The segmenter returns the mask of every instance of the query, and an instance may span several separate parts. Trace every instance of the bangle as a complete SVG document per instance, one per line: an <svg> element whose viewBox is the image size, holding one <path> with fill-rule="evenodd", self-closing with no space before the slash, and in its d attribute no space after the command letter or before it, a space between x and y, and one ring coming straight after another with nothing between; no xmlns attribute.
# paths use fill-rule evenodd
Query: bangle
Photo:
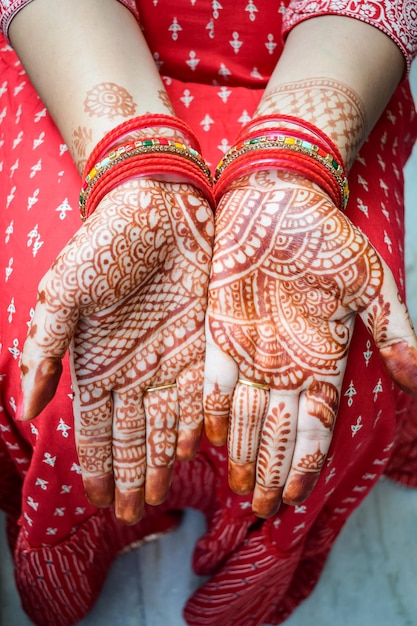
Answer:
<svg viewBox="0 0 417 626"><path fill-rule="evenodd" d="M163 114L146 114L148 115L138 116L123 122L108 132L97 144L90 155L85 165L83 178L91 170L96 162L101 160L116 144L133 133L141 130L162 127L169 128L182 134L184 138L190 146L198 152L201 152L201 147L191 128L184 122L180 119L174 116Z"/></svg>
<svg viewBox="0 0 417 626"><path fill-rule="evenodd" d="M323 147L333 154L335 158L339 163L344 164L344 161L337 146L328 135L319 128L304 119L289 115L280 114L274 115L264 115L253 119L242 128L237 137L236 141L247 139L251 131L255 131L259 134L265 131L264 129L255 128L261 124L267 123L270 125L267 130L278 132L283 126L283 124L293 124L299 128L301 128L308 133L306 139L318 141ZM290 132L294 133L294 128Z"/></svg>
<svg viewBox="0 0 417 626"><path fill-rule="evenodd" d="M215 175L215 196L217 200L226 188L226 180L222 179L225 170L233 164L233 173L236 179L238 171L240 176L249 171L273 168L284 169L284 165L293 171L301 173L319 184L330 196L339 208L345 209L349 195L349 190L344 168L334 157L331 153L303 138L272 131L264 135L248 139L230 149L218 164ZM256 162L252 157L252 152L259 152ZM232 181L230 172L227 177L228 185ZM248 166L245 173L243 165ZM251 158L245 158L251 152Z"/></svg>
<svg viewBox="0 0 417 626"><path fill-rule="evenodd" d="M119 184L129 179L147 176L157 176L163 173L179 175L185 182L189 181L202 191L214 210L214 200L212 192L212 177L208 165L196 150L173 140L162 138L152 139L150 138L120 146L93 167L87 175L80 192L79 204L81 218L84 222L93 212L103 197Z"/></svg>

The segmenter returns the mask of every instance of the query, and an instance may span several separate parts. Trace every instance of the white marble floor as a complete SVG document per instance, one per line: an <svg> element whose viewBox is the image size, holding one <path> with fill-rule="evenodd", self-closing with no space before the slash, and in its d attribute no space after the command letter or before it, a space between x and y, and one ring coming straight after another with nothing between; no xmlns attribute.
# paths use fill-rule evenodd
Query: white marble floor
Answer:
<svg viewBox="0 0 417 626"><path fill-rule="evenodd" d="M286 626L369 626L417 626L417 490L408 490L383 479L350 519L335 545L320 582L314 592L286 622ZM184 601L201 582L190 570L191 551L196 539L203 531L203 520L199 514L189 510L180 529L134 552L121 556L114 564L100 598L93 611L77 626L184 626L181 611ZM407 236L406 240L408 300L412 317L417 324L417 149L417 145L406 171ZM0 625L29 626L31 623L22 611L13 582L11 562L6 546L3 528L5 518L0 513ZM413 64L412 77L414 92L417 97L417 64Z"/></svg>

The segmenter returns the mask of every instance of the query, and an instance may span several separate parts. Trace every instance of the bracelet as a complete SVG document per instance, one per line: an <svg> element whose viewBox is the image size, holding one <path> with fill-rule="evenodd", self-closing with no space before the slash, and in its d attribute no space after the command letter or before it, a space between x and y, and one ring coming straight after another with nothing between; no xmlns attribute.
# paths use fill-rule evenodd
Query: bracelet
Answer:
<svg viewBox="0 0 417 626"><path fill-rule="evenodd" d="M108 132L97 144L91 153L86 163L84 170L84 177L93 167L95 163L103 158L117 143L133 133L145 129L152 129L156 127L164 127L172 129L182 134L190 146L199 152L201 152L200 144L189 126L179 118L165 114L149 114L135 117L123 122Z"/></svg>
<svg viewBox="0 0 417 626"><path fill-rule="evenodd" d="M304 119L289 115L283 114L277 114L275 115L264 115L253 119L242 128L237 137L236 141L240 141L248 138L251 131L262 133L266 129L257 129L257 125L267 123L272 124L268 130L277 132L281 130L283 123L288 123L293 124L302 129L308 133L307 140L315 139L320 141L323 147L325 146L327 150L333 154L339 163L344 163L343 159L338 148L331 138L319 128ZM290 132L294 133L294 128Z"/></svg>
<svg viewBox="0 0 417 626"><path fill-rule="evenodd" d="M212 177L209 167L197 151L176 141L163 138L156 139L146 139L120 146L95 165L88 174L81 189L79 203L81 219L85 221L93 212L103 197L119 184L129 179L166 173L179 175L185 182L189 181L202 191L214 210L214 199L212 191Z"/></svg>
<svg viewBox="0 0 417 626"><path fill-rule="evenodd" d="M214 182L217 188L215 194L217 199L220 194L220 188L224 192L225 186L224 182L219 187L218 184L225 170L236 160L240 160L242 166L242 157L248 153L260 150L266 152L259 161L248 163L248 170L273 168L283 167L283 159L279 152L296 153L299 158L285 158L287 165L297 165L296 171L293 166L293 170L308 176L309 171L313 166L313 160L320 165L321 176L317 168L313 168L321 186L329 193L336 205L343 209L346 207L349 195L348 183L343 166L336 160L332 154L325 151L318 145L304 139L281 133L270 132L266 135L250 138L231 148L220 161L216 169ZM334 186L326 173L330 173L337 185L338 193L336 196ZM238 168L243 175L242 167Z"/></svg>

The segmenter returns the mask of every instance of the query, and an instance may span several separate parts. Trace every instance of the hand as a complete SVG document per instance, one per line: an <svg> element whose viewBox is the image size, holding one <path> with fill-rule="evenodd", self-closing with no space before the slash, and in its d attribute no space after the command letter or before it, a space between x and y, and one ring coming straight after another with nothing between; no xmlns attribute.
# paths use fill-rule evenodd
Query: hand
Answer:
<svg viewBox="0 0 417 626"><path fill-rule="evenodd" d="M389 373L404 389L417 393L417 342L406 309L399 296L392 273L366 238L329 199L324 193L307 180L291 174L258 172L236 182L223 198L216 215L216 232L206 329L207 347L205 377L205 428L211 443L221 446L228 438L229 460L229 484L236 493L253 493L252 510L261 517L270 517L278 510L281 499L288 504L299 504L307 498L318 479L329 448L337 413L343 376L356 313L360 315L373 337Z"/></svg>
<svg viewBox="0 0 417 626"><path fill-rule="evenodd" d="M20 409L20 419L31 419L40 413L54 395L61 372L61 360L69 346L73 381L76 442L85 488L90 501L97 506L108 506L115 498L115 510L119 519L132 524L140 518L144 503L157 504L166 498L175 457L188 460L196 451L202 430L204 323L213 233L213 216L208 203L189 185L137 179L127 182L108 194L94 213L68 243L41 282L34 316L22 356L23 400Z"/></svg>

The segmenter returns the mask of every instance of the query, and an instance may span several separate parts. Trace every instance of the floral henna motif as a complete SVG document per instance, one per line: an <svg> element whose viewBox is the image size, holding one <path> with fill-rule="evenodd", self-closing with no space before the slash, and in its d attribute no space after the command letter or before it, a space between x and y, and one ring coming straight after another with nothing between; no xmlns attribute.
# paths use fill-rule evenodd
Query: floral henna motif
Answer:
<svg viewBox="0 0 417 626"><path fill-rule="evenodd" d="M291 505L300 504L306 499L313 489L317 482L326 458L326 453L322 452L319 445L314 453L309 453L302 457L292 472L287 482L283 496L284 502Z"/></svg>
<svg viewBox="0 0 417 626"><path fill-rule="evenodd" d="M91 90L89 90L83 104L85 112L91 116L102 117L107 117L111 119L118 117L127 117L132 116L136 113L137 106L132 97L126 89L112 82L106 82L94 86Z"/></svg>
<svg viewBox="0 0 417 626"><path fill-rule="evenodd" d="M389 321L391 310L390 303L384 303L381 297L378 298L378 303L373 306L368 314L368 327L373 328L373 334L378 345L386 340L388 331Z"/></svg>
<svg viewBox="0 0 417 626"><path fill-rule="evenodd" d="M140 494L146 485L148 501L160 500L164 483L152 477L148 486L145 451L153 468L166 469L167 485L175 453L178 413L189 431L201 431L202 395L202 368L205 347L204 322L213 230L211 211L207 203L186 184L162 183L139 179L131 181L112 191L64 249L42 283L37 311L26 350L62 357L70 341L74 376L74 400L78 452L88 493L98 506L107 504L112 495L113 476L116 483L116 510L124 521L135 521L140 513ZM174 382L185 372L182 384L193 392L181 411L181 403L173 399L174 390L164 396L159 393L157 405L148 399L143 407L142 398L146 388ZM27 399L42 410L42 389L34 390L35 400ZM160 432L165 432L165 438L161 441Z"/></svg>
<svg viewBox="0 0 417 626"><path fill-rule="evenodd" d="M227 439L227 428L230 405L229 395L221 391L219 384L215 382L212 390L206 395L204 403L205 430L211 442L215 445L223 445Z"/></svg>
<svg viewBox="0 0 417 626"><path fill-rule="evenodd" d="M309 386L308 393L307 409L308 413L318 419L325 428L331 430L333 429L334 424L339 402L339 394L336 386L325 381L320 381L314 380L312 384Z"/></svg>
<svg viewBox="0 0 417 626"><path fill-rule="evenodd" d="M93 137L92 130L85 127L79 127L73 131L73 157L76 162L77 167L78 171L82 174L86 163L87 157L87 148L91 145L93 141Z"/></svg>
<svg viewBox="0 0 417 626"><path fill-rule="evenodd" d="M79 156L85 158L87 154L87 148L89 144L93 141L92 129L84 127L79 127L73 131L73 142L75 150Z"/></svg>

